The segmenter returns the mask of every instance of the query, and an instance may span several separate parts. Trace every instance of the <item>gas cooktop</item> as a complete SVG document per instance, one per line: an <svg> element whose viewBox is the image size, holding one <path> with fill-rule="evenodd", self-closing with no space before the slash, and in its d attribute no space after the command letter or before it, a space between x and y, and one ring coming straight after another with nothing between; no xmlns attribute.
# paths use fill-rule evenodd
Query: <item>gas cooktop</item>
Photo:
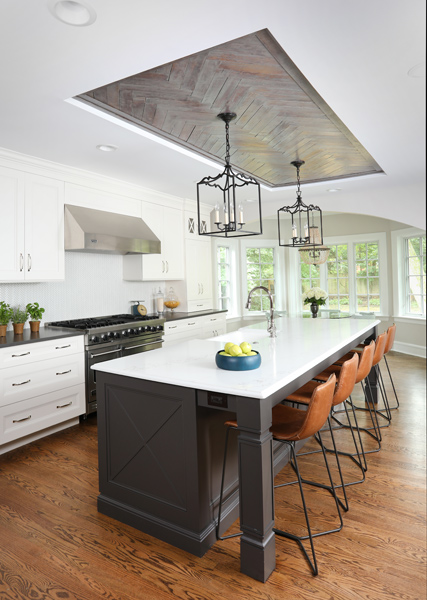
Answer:
<svg viewBox="0 0 427 600"><path fill-rule="evenodd" d="M111 327L126 324L134 324L135 322L148 321L154 321L152 320L161 321L157 315L144 315L146 316L127 314L122 314L120 315L115 315L100 317L94 317L68 320L46 323L47 326L88 330L103 327Z"/></svg>

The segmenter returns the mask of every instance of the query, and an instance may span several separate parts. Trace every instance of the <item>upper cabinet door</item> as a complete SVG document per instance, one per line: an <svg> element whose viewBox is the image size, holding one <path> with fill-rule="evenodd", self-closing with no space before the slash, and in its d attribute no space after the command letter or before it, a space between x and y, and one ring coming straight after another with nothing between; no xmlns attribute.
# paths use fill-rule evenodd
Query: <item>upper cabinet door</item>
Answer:
<svg viewBox="0 0 427 600"><path fill-rule="evenodd" d="M163 226L162 253L165 263L165 279L171 280L178 279L184 279L185 275L184 252L183 219L183 214L181 210L165 207L164 211Z"/></svg>
<svg viewBox="0 0 427 600"><path fill-rule="evenodd" d="M64 279L65 275L64 270L64 183L56 180L34 175L26 175L25 184L25 280L44 281Z"/></svg>
<svg viewBox="0 0 427 600"><path fill-rule="evenodd" d="M24 182L22 174L18 171L0 168L1 223L0 238L0 281L23 281L25 276L24 265L25 246L24 245Z"/></svg>

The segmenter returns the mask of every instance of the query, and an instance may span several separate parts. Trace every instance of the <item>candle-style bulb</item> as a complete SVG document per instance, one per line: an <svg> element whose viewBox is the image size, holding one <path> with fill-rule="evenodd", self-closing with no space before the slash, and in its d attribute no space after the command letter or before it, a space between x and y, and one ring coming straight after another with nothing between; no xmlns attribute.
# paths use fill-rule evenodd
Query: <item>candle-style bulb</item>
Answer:
<svg viewBox="0 0 427 600"><path fill-rule="evenodd" d="M216 203L214 209L214 215L215 223L218 224L220 223L219 210L219 205L220 204Z"/></svg>
<svg viewBox="0 0 427 600"><path fill-rule="evenodd" d="M292 226L292 238L295 239L297 238L297 227L295 223L293 223Z"/></svg>
<svg viewBox="0 0 427 600"><path fill-rule="evenodd" d="M244 224L243 210L243 206L242 203L239 203L238 209L239 211L239 224Z"/></svg>

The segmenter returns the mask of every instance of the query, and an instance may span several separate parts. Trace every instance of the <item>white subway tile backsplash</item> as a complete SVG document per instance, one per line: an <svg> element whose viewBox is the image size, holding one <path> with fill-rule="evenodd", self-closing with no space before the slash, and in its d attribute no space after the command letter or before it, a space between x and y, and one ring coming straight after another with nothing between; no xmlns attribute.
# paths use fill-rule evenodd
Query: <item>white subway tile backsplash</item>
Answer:
<svg viewBox="0 0 427 600"><path fill-rule="evenodd" d="M38 302L45 310L42 323L52 321L109 315L109 314L130 313L132 300L142 300L149 313L153 313L153 293L160 287L164 290L164 282L131 282L122 280L122 255L113 255L78 252L65 252L65 281L58 282L28 283L0 283L0 299L14 306L19 305L23 307L28 303Z"/></svg>

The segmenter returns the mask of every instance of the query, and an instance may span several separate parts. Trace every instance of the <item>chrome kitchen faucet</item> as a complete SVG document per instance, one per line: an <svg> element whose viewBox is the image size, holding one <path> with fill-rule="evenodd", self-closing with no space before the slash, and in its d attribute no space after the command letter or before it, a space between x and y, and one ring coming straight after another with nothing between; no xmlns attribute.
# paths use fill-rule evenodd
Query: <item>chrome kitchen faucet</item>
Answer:
<svg viewBox="0 0 427 600"><path fill-rule="evenodd" d="M268 325L267 330L271 337L276 337L276 328L274 320L274 314L273 299L271 294L269 290L264 286L257 286L250 290L245 307L250 310L251 302L251 297L253 292L258 289L263 290L267 293L270 301L270 315L268 318Z"/></svg>

